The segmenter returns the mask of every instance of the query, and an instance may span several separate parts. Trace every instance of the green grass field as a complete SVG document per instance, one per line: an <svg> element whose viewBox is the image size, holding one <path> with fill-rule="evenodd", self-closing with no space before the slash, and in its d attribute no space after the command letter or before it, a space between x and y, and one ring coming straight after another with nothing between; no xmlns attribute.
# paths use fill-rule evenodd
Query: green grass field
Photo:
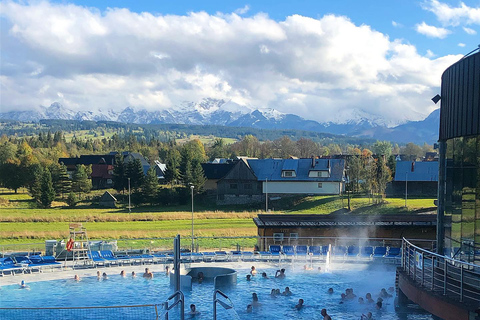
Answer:
<svg viewBox="0 0 480 320"><path fill-rule="evenodd" d="M23 189L17 194L3 188L0 192L0 245L18 245L28 243L41 243L47 239L66 239L68 235L68 226L70 222L83 222L88 231L90 239L121 239L128 242L128 246L137 247L149 245L156 246L168 240L134 240L138 239L172 237L178 234L189 237L191 230L191 214L189 205L170 207L144 207L134 208L130 214L125 208L101 208L88 204L72 208L63 207L61 203L55 203L56 207L45 209L38 208L29 195ZM198 205L195 209L194 220L196 237L242 237L255 236L257 231L252 219L262 211L245 211L240 207L219 207ZM347 199L336 196L313 196L301 198L288 198L272 203L276 214L328 214L347 206ZM385 214L433 211L433 199L409 199L406 208L404 198L389 198L382 204L372 204L368 198L352 197L351 202L352 214ZM199 246L222 247L221 241L233 246L237 244L250 246L254 244L254 239L213 240L199 239ZM220 211L214 209L225 209Z"/></svg>

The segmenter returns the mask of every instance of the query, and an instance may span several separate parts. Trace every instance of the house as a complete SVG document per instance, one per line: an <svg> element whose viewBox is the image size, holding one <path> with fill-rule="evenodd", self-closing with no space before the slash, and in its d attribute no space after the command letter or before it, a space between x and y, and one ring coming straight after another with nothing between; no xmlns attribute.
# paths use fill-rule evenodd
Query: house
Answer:
<svg viewBox="0 0 480 320"><path fill-rule="evenodd" d="M247 159L245 158L240 158L234 162L234 164L226 174L217 181L217 204L246 204L254 202L259 202L265 200L262 191L262 183L257 177L251 168Z"/></svg>
<svg viewBox="0 0 480 320"><path fill-rule="evenodd" d="M108 155L81 155L80 157L68 158L59 158L59 163L63 163L67 168L67 172L71 179L77 165L91 166L92 172L90 176L92 183L92 189L98 189L111 188L113 185L113 170L115 162L115 156L110 154Z"/></svg>
<svg viewBox="0 0 480 320"><path fill-rule="evenodd" d="M209 163L202 163L201 165L204 172L205 178L206 176L206 181L203 188L207 191L212 191L217 190L217 182L222 178L234 167L235 163L233 160L227 161L221 161L220 159L216 159L217 161Z"/></svg>
<svg viewBox="0 0 480 320"><path fill-rule="evenodd" d="M115 208L117 199L110 193L107 191L105 191L105 192L101 197L99 201L99 205L102 206L106 207Z"/></svg>
<svg viewBox="0 0 480 320"><path fill-rule="evenodd" d="M154 164L157 177L159 180L159 182L163 182L165 179L165 173L167 169L166 164L161 163L159 160L154 160Z"/></svg>
<svg viewBox="0 0 480 320"><path fill-rule="evenodd" d="M386 193L389 195L405 196L405 192L407 191L407 195L418 196L429 196L436 197L438 188L438 179L439 161L397 161L396 164L395 175L394 179L387 188Z"/></svg>
<svg viewBox="0 0 480 320"><path fill-rule="evenodd" d="M270 194L308 194L323 195L341 194L345 189L345 159L329 159L303 158L301 159L251 159L247 160L249 166L258 180L262 185L262 192Z"/></svg>

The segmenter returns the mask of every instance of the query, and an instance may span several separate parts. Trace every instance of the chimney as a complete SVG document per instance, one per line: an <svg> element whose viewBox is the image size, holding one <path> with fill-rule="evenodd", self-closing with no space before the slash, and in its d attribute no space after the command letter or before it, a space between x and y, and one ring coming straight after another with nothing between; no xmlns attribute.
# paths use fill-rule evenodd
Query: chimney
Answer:
<svg viewBox="0 0 480 320"><path fill-rule="evenodd" d="M415 168L415 161L412 161L411 170L411 172L414 172Z"/></svg>
<svg viewBox="0 0 480 320"><path fill-rule="evenodd" d="M315 158L312 154L312 168L316 167L315 166Z"/></svg>
<svg viewBox="0 0 480 320"><path fill-rule="evenodd" d="M327 166L327 168L330 168L330 159L328 159Z"/></svg>

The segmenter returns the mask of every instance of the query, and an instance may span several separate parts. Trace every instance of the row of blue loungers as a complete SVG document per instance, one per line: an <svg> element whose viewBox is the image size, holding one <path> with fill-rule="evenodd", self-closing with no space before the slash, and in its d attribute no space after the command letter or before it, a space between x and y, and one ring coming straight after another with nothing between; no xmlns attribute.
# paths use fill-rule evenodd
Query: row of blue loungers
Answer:
<svg viewBox="0 0 480 320"><path fill-rule="evenodd" d="M379 259L383 259L386 261L398 262L401 258L401 248L382 246L367 246L361 247L351 245L353 246L331 246L332 249L330 257L333 260L359 260L363 259L368 260ZM282 246L278 245L271 245L268 251L262 251L260 254L264 260L270 260L283 258L289 260L305 258L303 259L314 259L319 260L326 259L329 248L329 245L319 246L310 246L300 245L294 246L286 245Z"/></svg>
<svg viewBox="0 0 480 320"><path fill-rule="evenodd" d="M61 267L61 263L56 261L54 256L50 256L32 255L30 256L18 256L14 257L0 258L0 275L4 276L5 274L9 274L14 275L17 273L31 273L35 271L42 272L46 269L53 269L57 267Z"/></svg>

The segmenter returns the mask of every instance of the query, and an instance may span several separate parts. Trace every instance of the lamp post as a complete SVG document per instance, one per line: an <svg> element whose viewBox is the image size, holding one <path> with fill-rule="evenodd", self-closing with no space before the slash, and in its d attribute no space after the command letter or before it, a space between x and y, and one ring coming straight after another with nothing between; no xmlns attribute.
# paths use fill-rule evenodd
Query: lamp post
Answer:
<svg viewBox="0 0 480 320"><path fill-rule="evenodd" d="M408 172L406 172L405 175L405 208L407 208L407 203L408 187Z"/></svg>
<svg viewBox="0 0 480 320"><path fill-rule="evenodd" d="M266 198L265 211L268 212L268 187L267 178L265 178L265 190Z"/></svg>
<svg viewBox="0 0 480 320"><path fill-rule="evenodd" d="M194 190L195 186L190 186L190 190L192 190L192 254L195 250L195 245L193 239L193 188Z"/></svg>
<svg viewBox="0 0 480 320"><path fill-rule="evenodd" d="M130 178L128 178L128 190L129 194L128 201L128 208L130 214L131 212L131 198L130 183Z"/></svg>

